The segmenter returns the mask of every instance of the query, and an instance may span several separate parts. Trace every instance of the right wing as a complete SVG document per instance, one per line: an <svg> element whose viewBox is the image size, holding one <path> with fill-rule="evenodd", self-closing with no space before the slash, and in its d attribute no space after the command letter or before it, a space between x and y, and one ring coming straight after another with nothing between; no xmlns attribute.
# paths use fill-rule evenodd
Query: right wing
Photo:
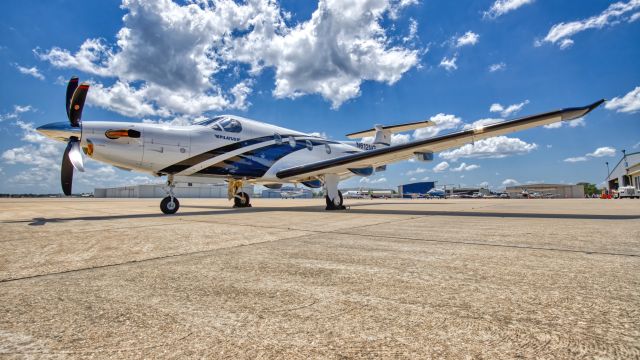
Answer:
<svg viewBox="0 0 640 360"><path fill-rule="evenodd" d="M307 178L325 174L347 174L352 172L348 169L357 169L380 166L412 158L416 152L437 152L456 147L479 140L562 121L572 120L583 116L602 104L604 99L583 107L568 108L501 122L485 126L412 142L351 154L336 158L302 165L277 171L276 176L281 179Z"/></svg>

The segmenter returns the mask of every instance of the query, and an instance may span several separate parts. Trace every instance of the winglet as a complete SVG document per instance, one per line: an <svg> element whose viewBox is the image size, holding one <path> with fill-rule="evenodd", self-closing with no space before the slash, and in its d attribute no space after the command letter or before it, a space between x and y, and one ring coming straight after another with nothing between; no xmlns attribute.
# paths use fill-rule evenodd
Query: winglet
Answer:
<svg viewBox="0 0 640 360"><path fill-rule="evenodd" d="M596 108L608 100L604 99L601 99L588 106L589 110L589 112Z"/></svg>
<svg viewBox="0 0 640 360"><path fill-rule="evenodd" d="M591 104L583 107L568 108L561 110L562 116L563 121L573 120L584 116L599 106L607 100L601 99Z"/></svg>

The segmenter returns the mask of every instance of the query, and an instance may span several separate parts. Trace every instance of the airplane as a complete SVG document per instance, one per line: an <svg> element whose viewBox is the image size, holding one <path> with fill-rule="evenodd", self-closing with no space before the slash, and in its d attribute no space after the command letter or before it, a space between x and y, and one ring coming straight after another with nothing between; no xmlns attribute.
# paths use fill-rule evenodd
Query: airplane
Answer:
<svg viewBox="0 0 640 360"><path fill-rule="evenodd" d="M174 192L176 177L198 178L213 182L223 180L228 181L228 198L234 200L234 208L251 207L249 195L241 191L243 184L262 184L268 187L278 187L285 183L302 184L311 188L325 187L326 210L344 210L343 196L338 189L338 182L353 176L370 176L376 172L385 171L388 164L413 158L419 161L433 161L434 153L483 139L562 121L568 121L582 117L603 103L604 98L586 106L561 109L400 144L391 145L391 134L435 125L430 120L388 126L376 125L372 129L346 134L349 139L375 138L372 143L357 141L337 141L233 115L219 115L186 126L133 122L95 121L81 121L82 113L90 85L74 76L68 82L66 94L66 106L68 122L55 122L38 127L37 131L50 138L68 143L62 158L61 183L64 195L72 195L73 170L84 171L84 156L127 170L168 177L165 189L167 196L159 203L163 214L175 214L181 206Z"/></svg>
<svg viewBox="0 0 640 360"><path fill-rule="evenodd" d="M445 198L446 194L444 190L443 189L439 189L433 188L427 192L427 196L431 197L432 198Z"/></svg>
<svg viewBox="0 0 640 360"><path fill-rule="evenodd" d="M280 191L281 198L287 199L291 199L300 197L304 196L304 193L302 189L294 188L282 188L281 193Z"/></svg>
<svg viewBox="0 0 640 360"><path fill-rule="evenodd" d="M355 190L348 190L343 194L343 198L361 199L365 198L365 194L363 192Z"/></svg>

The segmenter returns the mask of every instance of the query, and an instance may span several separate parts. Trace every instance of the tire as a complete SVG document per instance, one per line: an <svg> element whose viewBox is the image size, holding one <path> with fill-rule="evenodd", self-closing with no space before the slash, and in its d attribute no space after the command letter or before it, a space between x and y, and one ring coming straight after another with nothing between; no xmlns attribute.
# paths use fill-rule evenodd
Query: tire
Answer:
<svg viewBox="0 0 640 360"><path fill-rule="evenodd" d="M342 208L343 204L343 196L341 192L341 191L338 190L339 204L337 204L333 201L330 199L328 195L326 196L325 197L327 209L338 209Z"/></svg>
<svg viewBox="0 0 640 360"><path fill-rule="evenodd" d="M161 201L160 206L161 211L165 214L175 214L178 210L180 205L178 199L174 197L172 203L172 201L171 197L167 196Z"/></svg>
<svg viewBox="0 0 640 360"><path fill-rule="evenodd" d="M241 193L237 193L234 197L234 207L239 208L247 207L251 207L250 200L250 198L248 194L244 192L239 192Z"/></svg>

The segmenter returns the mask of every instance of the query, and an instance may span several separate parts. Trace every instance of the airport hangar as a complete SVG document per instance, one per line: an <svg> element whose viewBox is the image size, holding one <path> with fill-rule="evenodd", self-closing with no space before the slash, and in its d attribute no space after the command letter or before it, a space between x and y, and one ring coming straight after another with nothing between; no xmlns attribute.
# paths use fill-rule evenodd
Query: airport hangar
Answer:
<svg viewBox="0 0 640 360"><path fill-rule="evenodd" d="M269 188L262 190L260 197L263 198L295 198L314 198L314 193L310 190L304 187L284 186L279 189L269 189Z"/></svg>
<svg viewBox="0 0 640 360"><path fill-rule="evenodd" d="M94 197L99 198L161 198L167 196L164 184L142 184L136 185L107 188L94 188ZM214 184L183 182L177 182L174 191L177 197L190 198L227 198L228 190L228 184L223 182ZM247 184L241 189L252 197L254 196L253 184Z"/></svg>
<svg viewBox="0 0 640 360"><path fill-rule="evenodd" d="M636 152L629 154L625 154L607 176L607 186L608 190L616 190L622 186L633 186L635 189L640 190L640 152Z"/></svg>
<svg viewBox="0 0 640 360"><path fill-rule="evenodd" d="M584 198L584 188L582 185L564 184L545 184L541 183L539 184L530 184L514 186L508 186L505 190L511 198L516 198L521 197L523 190L530 194L539 193L544 197L563 198Z"/></svg>
<svg viewBox="0 0 640 360"><path fill-rule="evenodd" d="M404 184L398 186L398 194L403 198L411 198L416 195L425 195L429 191L435 187L435 182L417 182L415 183Z"/></svg>

